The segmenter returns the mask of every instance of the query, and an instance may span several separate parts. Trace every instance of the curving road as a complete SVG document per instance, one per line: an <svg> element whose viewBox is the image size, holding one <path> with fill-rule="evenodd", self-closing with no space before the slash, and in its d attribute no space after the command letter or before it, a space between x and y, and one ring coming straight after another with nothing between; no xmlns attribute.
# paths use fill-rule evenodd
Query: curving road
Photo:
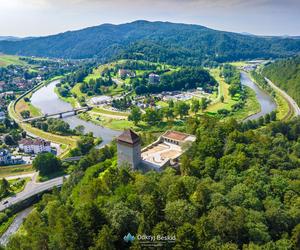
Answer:
<svg viewBox="0 0 300 250"><path fill-rule="evenodd" d="M22 192L18 193L14 196L8 198L2 201L0 205L0 212L1 212L15 204L16 204L25 200L29 198L45 191L53 189L54 187L58 187L62 186L64 179L64 177L59 177L45 182L41 182L41 183L36 182L37 173L32 177L32 181L28 182L26 186Z"/></svg>
<svg viewBox="0 0 300 250"><path fill-rule="evenodd" d="M294 115L296 116L300 116L300 109L298 105L293 98L289 95L283 90L281 89L277 86L269 79L265 77L265 79L271 87L275 89L280 92L283 96L288 102L293 109L294 111Z"/></svg>

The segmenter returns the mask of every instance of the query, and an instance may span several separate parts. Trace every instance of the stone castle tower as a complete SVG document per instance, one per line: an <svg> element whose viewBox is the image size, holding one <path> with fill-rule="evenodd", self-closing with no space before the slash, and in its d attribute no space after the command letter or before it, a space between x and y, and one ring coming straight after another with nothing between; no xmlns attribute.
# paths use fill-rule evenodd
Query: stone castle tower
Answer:
<svg viewBox="0 0 300 250"><path fill-rule="evenodd" d="M122 166L129 165L134 169L136 169L141 162L141 144L140 137L136 133L131 130L125 130L117 139L117 144L118 162L118 166Z"/></svg>

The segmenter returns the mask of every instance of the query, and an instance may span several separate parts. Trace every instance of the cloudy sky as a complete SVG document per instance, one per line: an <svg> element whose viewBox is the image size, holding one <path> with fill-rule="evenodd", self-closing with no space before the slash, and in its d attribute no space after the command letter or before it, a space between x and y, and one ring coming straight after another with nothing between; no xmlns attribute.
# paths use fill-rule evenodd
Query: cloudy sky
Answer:
<svg viewBox="0 0 300 250"><path fill-rule="evenodd" d="M157 20L198 24L217 29L238 32L246 32L261 35L300 35L300 0L0 0L0 36L8 35L19 36L33 36L53 34L69 30L74 30L103 23L112 23L116 24L128 22L136 20Z"/></svg>

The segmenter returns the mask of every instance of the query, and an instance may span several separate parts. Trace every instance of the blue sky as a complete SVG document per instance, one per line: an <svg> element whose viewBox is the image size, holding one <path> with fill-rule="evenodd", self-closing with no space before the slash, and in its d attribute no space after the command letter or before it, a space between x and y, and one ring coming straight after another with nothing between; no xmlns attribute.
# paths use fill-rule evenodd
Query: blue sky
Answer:
<svg viewBox="0 0 300 250"><path fill-rule="evenodd" d="M199 24L216 29L237 32L246 32L261 35L300 35L300 0L189 0L74 0L0 0L0 35L29 36L47 35L97 25L103 23L112 23L116 24L128 22L140 19L154 21L156 20L165 21Z"/></svg>

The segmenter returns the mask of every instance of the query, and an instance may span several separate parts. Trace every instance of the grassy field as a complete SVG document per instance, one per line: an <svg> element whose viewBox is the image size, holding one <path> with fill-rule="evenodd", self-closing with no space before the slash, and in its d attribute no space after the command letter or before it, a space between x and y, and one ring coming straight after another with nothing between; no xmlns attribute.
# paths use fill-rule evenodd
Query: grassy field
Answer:
<svg viewBox="0 0 300 250"><path fill-rule="evenodd" d="M80 91L80 87L81 83L77 83L71 90L72 95L73 94L76 94L78 98L82 97L86 98L88 96L84 93L83 93Z"/></svg>
<svg viewBox="0 0 300 250"><path fill-rule="evenodd" d="M209 112L214 113L218 111L220 109L226 109L230 110L232 105L233 105L238 102L234 100L230 97L229 92L229 84L226 83L224 79L225 78L220 77L220 69L218 68L213 68L215 69L210 69L210 73L216 80L219 84L219 92L218 96L217 101L208 107L206 111ZM224 97L224 101L223 104L220 100L220 97L222 96Z"/></svg>
<svg viewBox="0 0 300 250"><path fill-rule="evenodd" d="M21 65L26 65L26 62L20 60L18 56L6 55L0 54L0 65L1 67L5 67L12 64Z"/></svg>
<svg viewBox="0 0 300 250"><path fill-rule="evenodd" d="M246 64L250 64L245 61L236 61L238 62L234 62L228 63L236 67L242 67L248 65Z"/></svg>
<svg viewBox="0 0 300 250"><path fill-rule="evenodd" d="M206 110L206 112L213 115L217 113L218 110L223 109L231 110L232 105L236 104L239 100L239 98L237 94L233 99L229 94L229 86L230 85L225 82L224 78L220 77L220 71L219 67L214 69L209 69L211 75L216 79L219 84L219 93L216 102L209 106ZM253 90L247 87L245 87L245 88L247 92L247 99L244 108L234 113L232 117L240 121L241 121L248 117L249 116L259 112L260 110L260 105ZM222 95L224 97L224 101L223 103L219 100ZM244 62L238 62L234 64L241 64Z"/></svg>
<svg viewBox="0 0 300 250"><path fill-rule="evenodd" d="M39 109L34 106L29 102L25 102L24 99L21 99L16 105L16 112L20 114L22 111L29 110L31 115L31 117L36 117L42 115L42 113Z"/></svg>
<svg viewBox="0 0 300 250"><path fill-rule="evenodd" d="M261 108L261 107L256 97L256 95L254 91L250 88L245 86L244 87L247 93L247 99L244 108L237 111L237 113L236 111L232 117L239 121L241 121L250 116L259 112L260 112Z"/></svg>
<svg viewBox="0 0 300 250"><path fill-rule="evenodd" d="M24 174L32 173L34 172L34 168L33 170L32 165L17 165L15 166L8 166L0 167L0 178L6 177L9 176L14 176Z"/></svg>
<svg viewBox="0 0 300 250"><path fill-rule="evenodd" d="M83 120L92 122L97 125L98 125L112 129L117 130L122 130L130 128L135 129L138 127L134 126L133 122L127 120L127 118L123 119L114 119L107 117L99 115L101 114L98 115L86 113L83 113L78 116Z"/></svg>
<svg viewBox="0 0 300 250"><path fill-rule="evenodd" d="M276 94L275 101L277 105L277 119L280 120L288 120L292 118L294 113L293 114L293 109L286 100L281 94L279 91L275 90Z"/></svg>
<svg viewBox="0 0 300 250"><path fill-rule="evenodd" d="M91 110L94 112L96 112L100 114L100 115L103 114L113 115L118 116L122 116L126 117L130 114L124 112L112 111L110 110L97 107L95 107Z"/></svg>

